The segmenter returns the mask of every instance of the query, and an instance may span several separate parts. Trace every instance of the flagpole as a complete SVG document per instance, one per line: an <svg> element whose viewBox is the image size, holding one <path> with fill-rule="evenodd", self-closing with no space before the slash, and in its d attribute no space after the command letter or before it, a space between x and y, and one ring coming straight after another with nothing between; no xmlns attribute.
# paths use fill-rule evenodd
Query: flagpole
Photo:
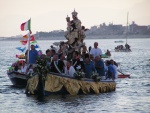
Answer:
<svg viewBox="0 0 150 113"><path fill-rule="evenodd" d="M127 26L126 30L127 28L126 33L126 45L127 43L128 31L128 18L129 12L127 12Z"/></svg>
<svg viewBox="0 0 150 113"><path fill-rule="evenodd" d="M29 36L28 39L28 51L27 62L29 65L29 58L30 46L30 29L28 35Z"/></svg>

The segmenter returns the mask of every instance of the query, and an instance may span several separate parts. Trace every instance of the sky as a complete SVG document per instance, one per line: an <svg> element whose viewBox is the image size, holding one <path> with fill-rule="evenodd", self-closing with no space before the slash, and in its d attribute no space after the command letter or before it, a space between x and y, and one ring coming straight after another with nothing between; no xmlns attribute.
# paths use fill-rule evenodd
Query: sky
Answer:
<svg viewBox="0 0 150 113"><path fill-rule="evenodd" d="M21 31L20 29L20 25L25 22L31 18L31 27L32 33L41 32L39 31L48 32L55 30L66 30L67 24L65 19L67 15L71 17L71 13L75 10L74 9L78 12L78 17L86 28L90 28L90 27L95 25L99 25L105 22L107 26L110 22L113 22L113 24L119 24L126 25L127 19L127 12L129 12L129 25L133 21L134 21L139 25L150 25L150 0L0 0L0 37L6 37L20 35L24 35L28 32L26 31Z"/></svg>

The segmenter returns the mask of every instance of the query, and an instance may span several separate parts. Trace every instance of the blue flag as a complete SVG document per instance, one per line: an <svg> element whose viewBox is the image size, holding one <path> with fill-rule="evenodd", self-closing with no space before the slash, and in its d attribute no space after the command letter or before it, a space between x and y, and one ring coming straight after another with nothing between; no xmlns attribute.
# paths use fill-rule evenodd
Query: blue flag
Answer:
<svg viewBox="0 0 150 113"><path fill-rule="evenodd" d="M16 47L16 49L22 52L24 52L26 49L26 47L22 48L20 47Z"/></svg>

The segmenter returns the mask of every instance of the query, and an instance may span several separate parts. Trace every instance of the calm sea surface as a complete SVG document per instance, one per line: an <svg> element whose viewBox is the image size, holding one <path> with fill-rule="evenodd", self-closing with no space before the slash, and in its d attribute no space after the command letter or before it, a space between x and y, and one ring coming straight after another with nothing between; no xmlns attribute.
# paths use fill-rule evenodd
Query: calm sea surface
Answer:
<svg viewBox="0 0 150 113"><path fill-rule="evenodd" d="M92 46L95 41L99 43L99 46L102 50L104 52L108 49L112 51L112 56L111 58L115 60L121 64L122 72L131 74L131 78L117 79L117 87L115 92L101 94L95 95L80 95L74 96L66 95L64 98L60 95L53 95L40 99L35 96L28 96L24 94L25 89L18 88L12 87L12 84L9 79L6 72L9 66L16 60L15 55L21 53L14 48L21 46L20 41L0 41L0 113L58 113L69 113L67 112L76 113L105 113L116 113L114 112L123 113L150 113L150 55L150 39L131 39L127 42L131 45L132 52L126 53L118 53L113 51L114 47L120 43L114 43L115 39L100 39L92 40L85 40L87 47ZM45 54L45 50L49 48L51 44L56 41L48 40L39 40L38 43Z"/></svg>

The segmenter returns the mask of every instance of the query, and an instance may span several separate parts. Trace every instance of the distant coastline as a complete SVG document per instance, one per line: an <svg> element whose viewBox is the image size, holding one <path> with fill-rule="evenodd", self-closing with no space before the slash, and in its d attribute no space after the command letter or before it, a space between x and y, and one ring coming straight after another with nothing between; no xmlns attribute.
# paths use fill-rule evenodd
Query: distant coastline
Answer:
<svg viewBox="0 0 150 113"><path fill-rule="evenodd" d="M127 37L124 35L94 35L92 36L86 36L85 40L86 39L124 39ZM51 37L53 36L49 37L36 37L35 35L36 40L66 40L64 36L59 36ZM23 38L21 37L0 37L0 41L10 41L23 40ZM129 35L127 38L129 39L140 38L150 38L150 35Z"/></svg>

